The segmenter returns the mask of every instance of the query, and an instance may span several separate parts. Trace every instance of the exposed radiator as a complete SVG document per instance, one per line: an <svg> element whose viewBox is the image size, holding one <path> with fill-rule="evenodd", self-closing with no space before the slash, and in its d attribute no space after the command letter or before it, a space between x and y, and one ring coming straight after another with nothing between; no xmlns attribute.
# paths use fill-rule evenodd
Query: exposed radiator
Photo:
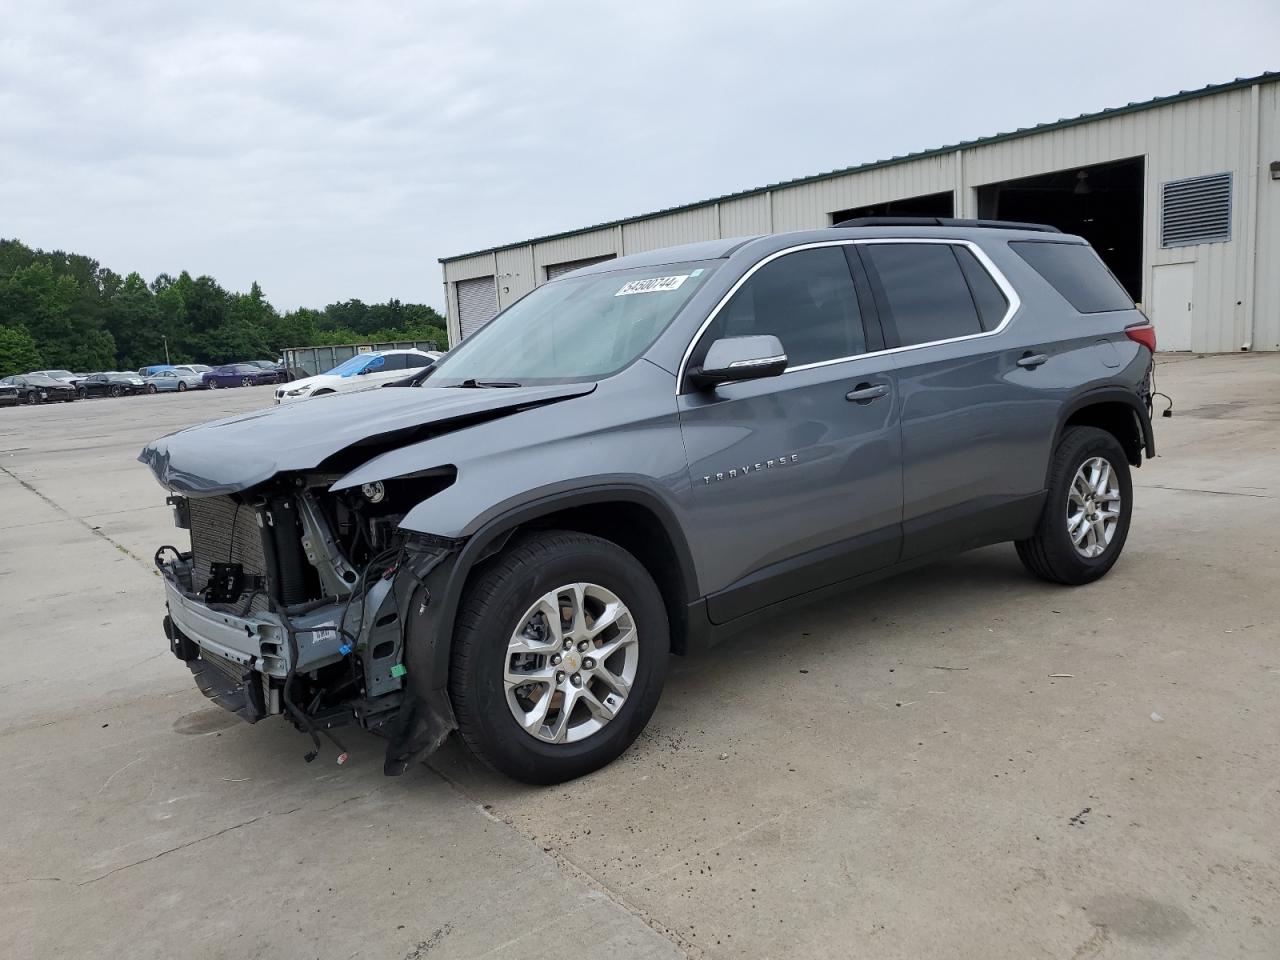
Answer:
<svg viewBox="0 0 1280 960"><path fill-rule="evenodd" d="M194 586L196 591L202 593L208 585L212 563L239 563L247 576L266 577L267 571L263 542L263 533L258 524L258 513L252 506L238 503L229 496L204 497L189 500L190 529L194 567ZM265 595L259 592L232 605L238 614L255 613L268 609L269 604Z"/></svg>

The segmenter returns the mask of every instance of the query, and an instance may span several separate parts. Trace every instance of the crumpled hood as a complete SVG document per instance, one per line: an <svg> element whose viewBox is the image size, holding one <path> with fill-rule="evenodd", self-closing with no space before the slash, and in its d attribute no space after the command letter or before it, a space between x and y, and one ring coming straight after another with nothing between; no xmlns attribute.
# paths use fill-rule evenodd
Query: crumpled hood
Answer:
<svg viewBox="0 0 1280 960"><path fill-rule="evenodd" d="M165 488L195 496L209 496L246 490L281 472L314 469L335 455L356 447L367 451L367 459L403 443L416 442L474 421L589 394L596 383L572 384L507 388L388 388L334 395L300 403L276 406L199 425L162 437L145 446L139 456Z"/></svg>

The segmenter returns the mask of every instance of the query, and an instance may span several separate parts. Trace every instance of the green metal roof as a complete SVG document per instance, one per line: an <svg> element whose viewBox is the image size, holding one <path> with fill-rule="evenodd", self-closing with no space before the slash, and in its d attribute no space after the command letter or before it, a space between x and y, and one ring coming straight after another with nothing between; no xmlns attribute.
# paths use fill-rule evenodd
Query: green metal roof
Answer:
<svg viewBox="0 0 1280 960"><path fill-rule="evenodd" d="M642 221L663 215L697 209L721 202L768 193L775 190L797 186L946 154L959 150L989 145L1180 102L1280 80L1280 71L1267 71L1258 75L1141 101L1011 131L862 164L770 184L659 210L473 251L469 253L440 258L439 263L452 262L474 256L506 250Z"/></svg>

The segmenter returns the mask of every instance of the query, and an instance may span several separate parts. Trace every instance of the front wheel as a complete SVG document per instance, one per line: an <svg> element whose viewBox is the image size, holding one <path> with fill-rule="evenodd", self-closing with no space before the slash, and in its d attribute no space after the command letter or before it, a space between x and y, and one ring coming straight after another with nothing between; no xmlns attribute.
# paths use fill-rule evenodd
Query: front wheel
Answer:
<svg viewBox="0 0 1280 960"><path fill-rule="evenodd" d="M252 378L246 376L241 378L240 383L241 387L248 387L252 385Z"/></svg>
<svg viewBox="0 0 1280 960"><path fill-rule="evenodd" d="M219 383L216 378L212 378L206 382L209 389L215 389L219 388Z"/></svg>
<svg viewBox="0 0 1280 960"><path fill-rule="evenodd" d="M36 391L29 391L25 396L25 401L27 405L34 405L41 402L41 397Z"/></svg>
<svg viewBox="0 0 1280 960"><path fill-rule="evenodd" d="M122 394L122 389L119 385L114 385L110 387L109 393L111 397L116 398L120 397Z"/></svg>
<svg viewBox="0 0 1280 960"><path fill-rule="evenodd" d="M177 385L177 392L184 392L188 389L184 381L179 381Z"/></svg>
<svg viewBox="0 0 1280 960"><path fill-rule="evenodd" d="M1117 561L1127 539L1132 509L1132 486L1128 460L1121 444L1112 434L1094 427L1070 427L1064 432L1053 454L1048 495L1034 536L1016 543L1017 553L1027 569L1041 579L1074 586L1089 583L1105 575Z"/></svg>
<svg viewBox="0 0 1280 960"><path fill-rule="evenodd" d="M666 612L661 593L643 566L629 553L607 540L575 532L551 531L523 536L493 561L467 592L460 609L453 643L449 687L460 734L473 753L496 770L526 783L554 784L582 776L608 764L630 746L648 722L662 691L670 645Z"/></svg>
<svg viewBox="0 0 1280 960"><path fill-rule="evenodd" d="M145 391L149 394L154 394L158 392L158 387L154 384L148 384Z"/></svg>

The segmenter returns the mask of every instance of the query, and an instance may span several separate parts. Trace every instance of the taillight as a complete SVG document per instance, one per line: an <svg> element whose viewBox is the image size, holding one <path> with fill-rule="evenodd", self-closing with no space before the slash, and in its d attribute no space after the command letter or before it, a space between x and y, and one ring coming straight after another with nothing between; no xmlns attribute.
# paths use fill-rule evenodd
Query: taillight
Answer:
<svg viewBox="0 0 1280 960"><path fill-rule="evenodd" d="M1156 334L1154 326L1150 324L1143 324L1126 328L1125 333L1129 339L1146 347L1154 354L1156 347Z"/></svg>

